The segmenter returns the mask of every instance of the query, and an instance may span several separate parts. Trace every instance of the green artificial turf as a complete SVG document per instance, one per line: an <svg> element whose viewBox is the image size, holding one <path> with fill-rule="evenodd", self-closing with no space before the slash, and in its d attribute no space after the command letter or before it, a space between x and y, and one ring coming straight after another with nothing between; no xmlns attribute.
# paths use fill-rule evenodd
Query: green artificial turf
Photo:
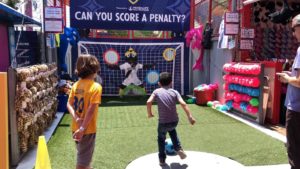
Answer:
<svg viewBox="0 0 300 169"><path fill-rule="evenodd" d="M196 118L197 122L193 127L189 124L184 112L178 104L178 110L180 117L180 122L177 129L183 148L187 150L206 152L217 154L237 161L246 166L277 164L287 163L286 151L283 143L260 132L211 108L194 105L189 105L194 117ZM156 130L157 126L157 108L155 104L152 109L155 110L156 117L148 120L144 98L114 100L103 98L103 105L99 107L98 126L95 151L94 153L92 167L104 169L124 169L129 163L137 158L147 154L157 152ZM52 168L59 169L70 169L75 168L76 157L75 144L72 139L69 123L71 119L70 115L66 114L48 144L48 149L51 161Z"/></svg>

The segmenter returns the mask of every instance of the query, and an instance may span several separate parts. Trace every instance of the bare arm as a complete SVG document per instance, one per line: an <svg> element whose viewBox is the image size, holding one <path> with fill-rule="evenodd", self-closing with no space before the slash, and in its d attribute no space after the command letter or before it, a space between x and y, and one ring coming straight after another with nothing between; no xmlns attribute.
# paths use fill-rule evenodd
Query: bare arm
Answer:
<svg viewBox="0 0 300 169"><path fill-rule="evenodd" d="M67 104L67 108L72 117L80 127L81 124L82 122L82 119L77 116L73 107L72 106L73 103L68 102Z"/></svg>
<svg viewBox="0 0 300 169"><path fill-rule="evenodd" d="M297 76L294 77L290 76L290 74L286 72L280 73L276 73L279 77L279 79L281 82L290 84L296 87L300 88L300 69L298 69L297 72Z"/></svg>
<svg viewBox="0 0 300 169"><path fill-rule="evenodd" d="M74 110L72 106L71 107L71 103L68 102L67 104L67 108L73 119L76 120L76 115Z"/></svg>
<svg viewBox="0 0 300 169"><path fill-rule="evenodd" d="M97 103L93 103L95 104L90 104L88 108L87 112L84 119L83 120L81 127L85 128L85 130L88 126L90 122L94 115L95 110L97 109L99 104Z"/></svg>
<svg viewBox="0 0 300 169"><path fill-rule="evenodd" d="M184 100L180 97L178 100L181 106L184 110L188 118L189 122L193 125L196 121L193 117L191 113L189 108Z"/></svg>
<svg viewBox="0 0 300 169"><path fill-rule="evenodd" d="M147 101L147 108L148 118L154 117L154 115L152 111L152 104L154 100L155 96L156 95L152 94L151 95Z"/></svg>

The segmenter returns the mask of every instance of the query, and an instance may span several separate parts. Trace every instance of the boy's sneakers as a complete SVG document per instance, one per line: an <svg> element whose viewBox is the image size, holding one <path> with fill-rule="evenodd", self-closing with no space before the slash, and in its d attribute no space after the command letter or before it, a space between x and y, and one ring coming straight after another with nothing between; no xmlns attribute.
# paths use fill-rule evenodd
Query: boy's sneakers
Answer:
<svg viewBox="0 0 300 169"><path fill-rule="evenodd" d="M187 156L185 152L184 153L183 149L179 149L181 150L176 151L177 155L179 155L181 159L185 159Z"/></svg>
<svg viewBox="0 0 300 169"><path fill-rule="evenodd" d="M162 166L166 166L167 164L165 161L165 159L159 159L159 165Z"/></svg>

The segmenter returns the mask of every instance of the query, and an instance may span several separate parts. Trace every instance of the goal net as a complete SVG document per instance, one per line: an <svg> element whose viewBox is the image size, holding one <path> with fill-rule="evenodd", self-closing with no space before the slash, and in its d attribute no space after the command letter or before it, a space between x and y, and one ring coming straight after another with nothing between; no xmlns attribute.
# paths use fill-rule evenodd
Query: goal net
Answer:
<svg viewBox="0 0 300 169"><path fill-rule="evenodd" d="M173 86L171 86L182 94L183 94L184 82L183 77L184 73L183 71L184 43L137 43L115 42L103 42L81 41L78 44L78 54L90 54L96 56L100 63L100 74L102 81L103 91L103 95L110 96L119 95L119 87L123 84L128 85L132 84L144 87L147 94L151 94L153 90L159 87L157 83L158 81L159 73L164 72L168 72L172 74Z"/></svg>

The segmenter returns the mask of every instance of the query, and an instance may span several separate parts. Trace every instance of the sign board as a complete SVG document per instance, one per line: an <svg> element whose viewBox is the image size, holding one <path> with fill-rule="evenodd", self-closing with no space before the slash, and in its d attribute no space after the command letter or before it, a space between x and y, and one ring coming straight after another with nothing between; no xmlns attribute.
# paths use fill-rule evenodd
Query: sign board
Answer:
<svg viewBox="0 0 300 169"><path fill-rule="evenodd" d="M242 39L244 40L240 40L240 49L243 50L253 50L253 40L246 40Z"/></svg>
<svg viewBox="0 0 300 169"><path fill-rule="evenodd" d="M228 35L237 35L239 32L239 24L235 24L225 23L225 33L223 34Z"/></svg>
<svg viewBox="0 0 300 169"><path fill-rule="evenodd" d="M32 3L32 19L33 19L39 22L42 22L43 18L43 1L41 0L33 0L31 1Z"/></svg>
<svg viewBox="0 0 300 169"><path fill-rule="evenodd" d="M235 12L226 12L225 15L225 23L239 23L239 13Z"/></svg>
<svg viewBox="0 0 300 169"><path fill-rule="evenodd" d="M63 32L63 24L62 20L45 20L45 32L59 33Z"/></svg>
<svg viewBox="0 0 300 169"><path fill-rule="evenodd" d="M37 32L31 31L21 31L23 32L16 31L15 34L16 42L18 42L17 46L16 55L16 67L22 67L37 64L40 50L39 46L40 46L38 38ZM16 38L20 37L20 39L19 40Z"/></svg>
<svg viewBox="0 0 300 169"><path fill-rule="evenodd" d="M62 13L62 8L58 7L45 7L45 19L61 19L63 18Z"/></svg>
<svg viewBox="0 0 300 169"><path fill-rule="evenodd" d="M255 30L253 29L246 28L242 28L241 31L241 38L246 39L254 39L255 37Z"/></svg>
<svg viewBox="0 0 300 169"><path fill-rule="evenodd" d="M191 4L191 0L118 0L90 0L86 1L74 0L70 2L70 17L71 27L82 29L90 28L91 29L135 30L168 30L178 32L188 31L190 27Z"/></svg>

